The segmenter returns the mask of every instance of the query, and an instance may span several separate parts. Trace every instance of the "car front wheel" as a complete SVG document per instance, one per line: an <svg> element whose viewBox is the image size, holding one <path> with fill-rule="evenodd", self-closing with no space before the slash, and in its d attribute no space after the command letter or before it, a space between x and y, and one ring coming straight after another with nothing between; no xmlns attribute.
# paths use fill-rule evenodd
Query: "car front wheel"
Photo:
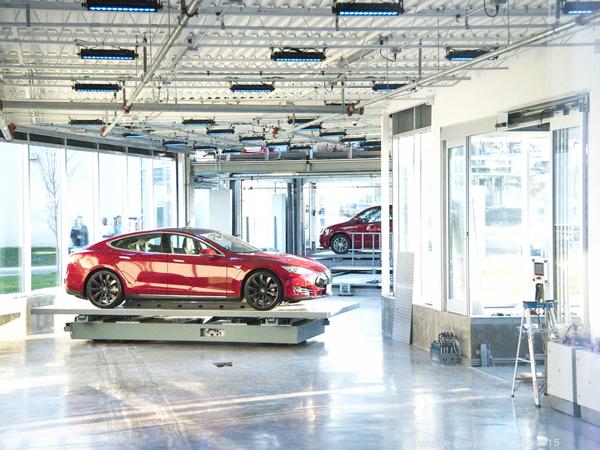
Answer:
<svg viewBox="0 0 600 450"><path fill-rule="evenodd" d="M277 277L270 272L264 270L260 270L251 274L244 284L243 293L245 299L249 306L256 310L262 311L271 310L281 303L283 299L283 286Z"/></svg>
<svg viewBox="0 0 600 450"><path fill-rule="evenodd" d="M337 234L332 237L330 245L331 249L337 254L344 254L348 253L350 246L350 239L346 235L342 234Z"/></svg>
<svg viewBox="0 0 600 450"><path fill-rule="evenodd" d="M89 279L86 287L87 297L94 306L105 309L110 308L114 308L120 305L124 299L122 283L116 274L107 270L100 270L93 273Z"/></svg>

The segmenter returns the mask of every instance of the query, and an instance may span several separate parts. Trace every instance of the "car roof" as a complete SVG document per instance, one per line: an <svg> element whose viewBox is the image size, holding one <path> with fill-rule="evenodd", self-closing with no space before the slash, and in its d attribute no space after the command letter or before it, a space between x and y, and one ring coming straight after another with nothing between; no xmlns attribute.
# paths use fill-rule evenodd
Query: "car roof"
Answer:
<svg viewBox="0 0 600 450"><path fill-rule="evenodd" d="M168 228L163 228L143 230L127 233L115 236L111 236L108 240L112 240L146 234L167 233L174 233L181 232L198 236L204 234L213 232L217 232L216 230L200 228L188 227L170 227Z"/></svg>

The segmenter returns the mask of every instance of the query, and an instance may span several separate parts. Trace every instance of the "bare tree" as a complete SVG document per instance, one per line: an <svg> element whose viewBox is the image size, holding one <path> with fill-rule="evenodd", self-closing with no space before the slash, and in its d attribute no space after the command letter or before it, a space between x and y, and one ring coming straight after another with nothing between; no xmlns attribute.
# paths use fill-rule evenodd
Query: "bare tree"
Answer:
<svg viewBox="0 0 600 450"><path fill-rule="evenodd" d="M56 262L57 272L60 272L60 256L58 252L59 232L60 185L60 174L57 162L57 151L54 149L44 149L43 151L37 150L32 150L32 156L37 160L42 180L45 188L46 199L46 223L52 232L54 239L54 246L56 250Z"/></svg>

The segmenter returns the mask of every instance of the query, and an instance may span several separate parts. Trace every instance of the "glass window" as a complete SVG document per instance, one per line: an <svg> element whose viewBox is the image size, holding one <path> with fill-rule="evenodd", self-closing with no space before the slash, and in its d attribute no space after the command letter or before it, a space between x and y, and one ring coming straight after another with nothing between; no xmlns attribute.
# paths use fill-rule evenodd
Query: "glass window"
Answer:
<svg viewBox="0 0 600 450"><path fill-rule="evenodd" d="M162 234L143 234L129 237L114 241L110 244L114 247L126 250L128 250L149 253L163 253L162 240Z"/></svg>
<svg viewBox="0 0 600 450"><path fill-rule="evenodd" d="M67 222L65 229L68 234L68 252L90 245L94 240L95 235L94 230L95 216L94 205L96 204L95 185L97 166L97 153L80 151L67 150L66 163L67 186L65 203Z"/></svg>
<svg viewBox="0 0 600 450"><path fill-rule="evenodd" d="M368 223L377 223L381 222L381 209L373 209L368 219Z"/></svg>
<svg viewBox="0 0 600 450"><path fill-rule="evenodd" d="M413 283L414 295L414 303L423 304L433 304L433 299L435 287L431 281L429 274L434 263L433 258L433 232L432 219L434 207L432 193L431 180L433 176L430 132L419 132L410 135L399 137L396 141L397 146L394 153L395 163L395 195L397 199L399 224L397 226L396 247L397 251L414 253L414 279Z"/></svg>
<svg viewBox="0 0 600 450"><path fill-rule="evenodd" d="M546 259L551 258L552 180L549 168L551 160L551 133L528 132L524 133L510 132L470 137L469 145L469 271L471 311L472 315L488 315L501 309L519 308L522 301L532 296L531 273L531 260L536 257Z"/></svg>
<svg viewBox="0 0 600 450"><path fill-rule="evenodd" d="M31 264L32 268L31 281L31 290L57 286L60 282L60 254L59 250L60 218L60 209L62 205L61 190L61 174L60 165L62 160L64 165L63 149L30 146L30 200L31 222Z"/></svg>
<svg viewBox="0 0 600 450"><path fill-rule="evenodd" d="M379 177L358 177L352 178L336 177L330 179L316 178L307 180L304 184L303 191L305 238L305 244L310 253L320 246L319 240L322 228L347 221L362 211L380 203L380 195L381 189Z"/></svg>
<svg viewBox="0 0 600 450"><path fill-rule="evenodd" d="M124 208L126 199L125 166L125 155L99 153L99 211L100 223L98 227L99 233L98 240L108 237L122 234L125 232L123 220L125 216Z"/></svg>
<svg viewBox="0 0 600 450"><path fill-rule="evenodd" d="M287 198L288 182L278 180L243 180L242 185L242 237L252 244L263 249L278 251L286 251Z"/></svg>
<svg viewBox="0 0 600 450"><path fill-rule="evenodd" d="M153 182L154 198L155 226L159 228L172 226L176 225L176 175L175 162L172 160L153 160Z"/></svg>
<svg viewBox="0 0 600 450"><path fill-rule="evenodd" d="M22 266L22 246L23 238L22 234L23 222L23 162L27 153L27 146L23 145L0 142L0 166L3 172L0 178L0 205L2 205L2 213L0 217L0 294L18 292L22 290L23 279Z"/></svg>
<svg viewBox="0 0 600 450"><path fill-rule="evenodd" d="M582 147L582 133L580 127L573 127L554 131L554 168L555 200L555 216L554 233L556 262L555 267L557 309L561 318L570 322L575 317L584 317L585 283L584 273L585 269L585 259L584 236L585 229L584 214L584 153Z"/></svg>
<svg viewBox="0 0 600 450"><path fill-rule="evenodd" d="M467 315L466 304L466 287L467 265L466 260L467 256L466 241L466 199L467 191L466 168L466 153L464 145L448 149L448 240L448 310Z"/></svg>

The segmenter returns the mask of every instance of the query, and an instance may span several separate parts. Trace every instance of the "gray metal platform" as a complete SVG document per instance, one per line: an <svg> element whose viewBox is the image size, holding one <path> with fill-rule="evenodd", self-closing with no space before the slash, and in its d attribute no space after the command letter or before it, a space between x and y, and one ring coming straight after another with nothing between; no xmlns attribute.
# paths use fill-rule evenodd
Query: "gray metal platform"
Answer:
<svg viewBox="0 0 600 450"><path fill-rule="evenodd" d="M237 308L213 309L127 308L101 309L90 306L85 307L54 305L30 309L32 314L75 315L74 321L66 324L65 329L74 339L142 341L188 341L293 344L298 344L323 333L330 318L358 308L358 303L335 301L308 301L297 304L280 306L270 311L257 311L239 304Z"/></svg>

